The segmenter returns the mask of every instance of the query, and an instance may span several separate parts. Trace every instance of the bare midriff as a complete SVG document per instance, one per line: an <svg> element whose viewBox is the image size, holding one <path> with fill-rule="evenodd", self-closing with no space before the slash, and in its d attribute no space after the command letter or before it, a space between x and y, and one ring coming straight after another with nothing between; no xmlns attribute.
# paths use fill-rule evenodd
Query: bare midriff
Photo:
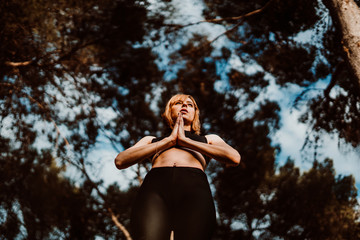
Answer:
<svg viewBox="0 0 360 240"><path fill-rule="evenodd" d="M205 167L206 162L203 156L203 155L198 152L185 148L170 148L170 149L163 151L157 158L152 161L154 161L152 166L153 168L162 167L189 167L198 168L202 170L204 170L204 165Z"/></svg>

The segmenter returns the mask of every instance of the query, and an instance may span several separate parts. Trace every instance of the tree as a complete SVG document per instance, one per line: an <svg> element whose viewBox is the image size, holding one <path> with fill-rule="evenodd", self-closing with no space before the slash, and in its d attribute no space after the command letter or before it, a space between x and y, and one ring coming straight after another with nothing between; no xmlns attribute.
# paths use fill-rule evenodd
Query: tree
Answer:
<svg viewBox="0 0 360 240"><path fill-rule="evenodd" d="M355 239L359 237L359 231L358 216L354 208L357 204L356 198L357 194L354 184L354 178L351 176L335 176L332 160L326 159L323 164L315 161L312 168L308 171L302 174L299 173L299 169L295 168L293 162L289 161L281 168L279 175L275 181L276 190L270 204L275 211L272 215L274 224L270 228L273 233L280 234L282 237L294 239L302 239L306 238L313 239Z"/></svg>
<svg viewBox="0 0 360 240"><path fill-rule="evenodd" d="M102 182L96 182L89 177L88 170L93 163L86 161L87 154L97 141L98 131L106 131L106 124L99 120L98 111L110 109L122 112L111 125L117 134L126 128L131 134L131 141L135 141L138 135L142 135L140 124L147 124L154 114L148 110L143 112L144 117L137 125L132 127L133 118L127 118L131 108L148 107L144 97L151 95L152 85L143 84L149 81L156 83L160 79L161 75L154 63L155 57L148 48L138 46L147 31L155 29L157 22L161 23L161 16L147 15L147 1L88 1L84 2L72 1L32 1L1 1L0 73L1 79L1 139L6 145L2 149L1 165L6 166L3 171L17 172L19 180L13 179L13 175L4 175L9 187L1 187L2 207L5 212L6 223L4 227L7 237L12 238L22 233L24 238L50 238L55 234L77 238L93 238L98 234L105 232L106 226L97 223L105 218L108 224L118 213L111 209L108 197L99 190ZM74 166L82 175L82 179L76 179L80 187L75 186L75 180L62 180L65 169ZM58 209L56 207L62 198L68 199L69 203ZM54 184L48 187L46 178L49 174ZM57 199L48 204L47 200L54 192L59 192L50 199ZM85 218L92 215L97 215L96 222L89 223L93 217ZM18 189L19 194L9 194L13 188ZM141 90L137 98L132 98L133 93ZM28 180L34 184L24 185L24 180ZM61 221L57 219L59 212L63 213ZM79 209L77 216L71 205ZM8 164L18 158L15 164ZM67 186L61 192L62 184ZM46 157L43 157L42 151L46 152ZM82 194L72 194L77 191Z"/></svg>
<svg viewBox="0 0 360 240"><path fill-rule="evenodd" d="M301 174L298 168L294 166L294 162L290 160L280 168L280 173L266 176L261 187L250 189L255 184L249 183L252 179L239 168L225 171L219 175L217 186L217 202L224 221L220 224L219 239L272 239L276 238L289 239L357 239L360 235L359 215L356 210L357 202L356 197L357 195L353 176L340 176L336 177L331 160L327 159L322 163L315 162L311 169Z"/></svg>
<svg viewBox="0 0 360 240"><path fill-rule="evenodd" d="M314 128L320 134L322 130L332 132L337 130L339 135L354 146L358 145L357 127L359 120L357 83L348 73L348 69L344 62L341 48L334 48L334 42L338 40L335 29L330 27L327 33L331 32L329 39L324 39L324 48L318 50L314 45L295 41L293 37L301 31L314 28L323 17L324 12L317 13L318 3L312 1L290 2L271 1L267 3L236 1L206 1L208 8L204 13L209 18L205 21L232 25L224 34L232 41L237 43L235 50L242 62L246 64L259 64L264 70L250 75L233 68L227 72L228 82L223 98L219 98L220 92L215 94L207 89L208 84L220 78L215 66L227 61L230 51L225 48L221 49L221 55L213 56L211 45L212 41L204 41L205 36L197 36L175 54L176 58L172 62L182 62L184 69L177 72L177 76L180 87L187 86L198 96L207 95L206 103L214 109L222 109L219 117L218 110L214 116L210 110L204 116L211 116L212 122L204 122L209 131L226 132L227 141L235 143L242 156L242 165L238 169L221 169L219 165L209 170L215 175L216 197L220 218L220 229L217 234L219 239L253 239L258 235L260 239L272 239L277 236L292 239L318 239L335 236L335 238L357 238L359 233L358 217L356 213L356 191L354 185L354 179L350 176L336 178L331 161L327 160L324 165L315 162L308 174L300 175L299 170L294 168L293 163L287 163L280 171L292 166L286 176L275 174L275 165L276 149L267 144L269 133L276 128L278 121L276 115L277 105L272 103L266 112L266 107L255 104L263 88L270 83L263 77L270 72L278 84L285 87L290 84L297 84L305 89L297 99L295 104L304 99L306 94L313 90L312 85L326 76L333 78L327 88L321 90L320 96L309 100L310 111L302 116L302 121L311 122ZM235 117L239 111L239 102L244 109L249 105L254 106L255 110L245 117L247 121L241 121ZM332 233L327 233L323 230L342 221L348 222L346 229L334 227ZM318 193L324 186L327 198L324 205L320 207ZM335 196L340 187L348 193L345 201L339 200ZM168 25L181 31L195 24L181 25L174 23ZM283 190L279 179L283 179L284 183L289 189L286 196L279 197ZM291 187L298 185L301 190L292 197ZM317 57L318 53L326 55L327 63ZM334 94L335 84L339 84L342 90ZM311 206L310 212L302 211L305 207L301 201L305 201L306 207ZM259 8L258 15L251 11L260 5L265 7ZM224 107L217 106L217 100L222 103ZM346 97L340 92L344 90L348 93ZM315 221L307 221L312 215ZM336 70L332 73L331 66L335 66ZM244 94L244 102L240 97ZM238 225L242 227L235 231ZM272 207L278 209L273 212ZM293 202L288 200L296 198Z"/></svg>
<svg viewBox="0 0 360 240"><path fill-rule="evenodd" d="M2 157L0 161L1 170L0 201L1 215L0 238L5 239L81 239L85 238L89 239L93 239L97 236L103 235L106 238L114 235L114 232L109 232L107 224L110 225L107 211L101 210L102 204L92 194L94 188L92 183L88 181L84 181L81 185L77 186L73 181L63 177L62 173L62 169L58 167L56 161L49 150L44 150L39 154L35 148L21 149L13 149L5 139L2 139Z"/></svg>
<svg viewBox="0 0 360 240"><path fill-rule="evenodd" d="M144 135L160 135L164 125L159 121L160 111L172 94L182 91L194 95L200 107L204 133L217 133L242 153L243 160L239 168L227 169L213 161L207 170L216 189L215 194L220 216L217 236L222 239L231 239L240 236L251 238L258 233L265 237L298 237L312 230L307 224L293 220L286 225L281 221L292 218L287 213L293 206L287 202L289 182L296 182L298 194L302 195L319 215L314 224L332 226L326 219L338 215L349 227L343 231L335 229L340 237L355 236L358 232L357 217L351 218L355 208L354 180L349 176L336 178L331 165L315 164L312 174L297 175L296 167L289 163L277 173L277 153L280 149L272 143L271 136L280 127L279 104L263 97L268 84L270 75L279 86L294 84L304 87L302 98L312 91L312 84L327 77L332 79L327 88L320 91L324 94L307 101L312 110L301 119L311 123L316 130L338 131L341 137L357 146L359 139L355 131L358 125L358 92L345 64L341 48L334 48L340 40L334 27L318 24L326 14L316 1L286 2L206 1L207 7L203 15L210 21L232 26L225 34L234 44L235 48L225 45L218 49L213 46L214 40L200 34L191 34L177 24L170 24L177 10L169 1L150 4L146 1L38 1L32 2L12 0L0 2L0 65L1 183L0 212L4 217L1 226L2 237L11 239L40 238L82 238L93 239L98 236L105 238L129 239L126 233L129 221L129 208L138 186L131 186L125 191L120 191L118 185L104 186L101 180L94 180L92 174L102 162L89 161L89 152L105 137L117 152L130 146ZM319 49L314 45L293 40L298 33L313 28L320 30L318 36L326 33L330 37L316 40L324 46ZM326 212L312 197L308 188L313 185L326 188L326 193L331 201L325 203L334 211ZM236 54L246 67L261 66L261 70L251 73L231 65L231 59ZM172 49L170 56L156 55L157 45L181 45ZM168 69L176 69L170 79L163 74L168 72L158 62L169 56ZM150 167L146 161L134 167L140 180L143 172ZM65 173L68 168L75 168L78 178L69 178ZM234 228L240 223L246 226L245 230Z"/></svg>
<svg viewBox="0 0 360 240"><path fill-rule="evenodd" d="M342 35L343 48L346 53L346 57L360 86L360 52L359 48L360 44L360 35L359 37L360 27L359 23L360 21L360 9L356 4L354 0L348 1L341 1L337 0L331 1L327 1L325 0L324 3L330 11L332 18L337 25L336 27Z"/></svg>
<svg viewBox="0 0 360 240"><path fill-rule="evenodd" d="M318 1L253 1L249 3L245 1L224 1L220 2L207 0L204 15L208 22L232 26L225 33L227 38L237 44L235 50L241 61L245 64L259 64L263 69L263 73L270 73L275 79L276 83L285 87L295 83L304 89L295 102L295 108L302 102L307 102L310 110L299 120L310 124L318 135L323 131L336 134L341 138L355 147L359 145L359 124L360 110L358 105L359 99L359 85L355 76L348 73L353 72L348 65L342 42L342 35L355 41L350 45L355 47L357 31L350 30L349 20L347 27L340 23L334 26L332 22L327 22L328 10ZM313 31L313 42L303 42L295 40L296 35L307 31ZM357 14L353 15L349 11L358 11L358 6L352 1L344 1L350 4L346 14L354 24ZM335 23L339 23L337 15L340 10L330 3L335 1L324 1L329 8ZM314 86L316 82L324 79L331 79L326 89L319 89ZM346 45L345 49L355 48ZM355 54L357 47L351 54ZM353 27L359 27L355 23ZM357 57L353 56L354 62Z"/></svg>

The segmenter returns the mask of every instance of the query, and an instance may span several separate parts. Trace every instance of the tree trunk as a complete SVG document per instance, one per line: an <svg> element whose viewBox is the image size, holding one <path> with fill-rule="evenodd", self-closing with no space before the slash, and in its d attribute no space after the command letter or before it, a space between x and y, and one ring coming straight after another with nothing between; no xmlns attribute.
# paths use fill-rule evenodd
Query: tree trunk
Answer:
<svg viewBox="0 0 360 240"><path fill-rule="evenodd" d="M125 226L121 224L118 220L118 217L116 216L115 215L111 209L112 208L108 208L108 210L110 214L113 221L118 228L122 231L126 238L126 240L132 240L132 239L129 232L128 231L125 227Z"/></svg>
<svg viewBox="0 0 360 240"><path fill-rule="evenodd" d="M344 51L345 51L350 65L353 70L354 74L357 79L360 87L360 9L354 1L355 0L323 0L324 4L327 6L330 11L331 16L336 25L337 29L341 31L342 37L342 43Z"/></svg>

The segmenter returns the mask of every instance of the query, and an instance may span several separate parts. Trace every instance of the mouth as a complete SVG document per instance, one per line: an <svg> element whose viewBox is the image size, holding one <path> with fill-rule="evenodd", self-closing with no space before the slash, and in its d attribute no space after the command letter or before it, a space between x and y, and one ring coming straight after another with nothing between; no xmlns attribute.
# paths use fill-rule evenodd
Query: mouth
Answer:
<svg viewBox="0 0 360 240"><path fill-rule="evenodd" d="M180 112L184 114L184 113L188 113L189 112L185 109L181 109Z"/></svg>

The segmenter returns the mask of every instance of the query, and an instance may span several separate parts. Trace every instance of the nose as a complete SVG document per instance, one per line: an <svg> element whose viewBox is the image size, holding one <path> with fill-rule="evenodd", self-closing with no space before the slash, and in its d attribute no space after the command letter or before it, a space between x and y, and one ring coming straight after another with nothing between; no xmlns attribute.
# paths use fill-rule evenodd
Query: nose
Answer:
<svg viewBox="0 0 360 240"><path fill-rule="evenodd" d="M183 103L182 105L183 107L186 106L187 108L187 103Z"/></svg>

